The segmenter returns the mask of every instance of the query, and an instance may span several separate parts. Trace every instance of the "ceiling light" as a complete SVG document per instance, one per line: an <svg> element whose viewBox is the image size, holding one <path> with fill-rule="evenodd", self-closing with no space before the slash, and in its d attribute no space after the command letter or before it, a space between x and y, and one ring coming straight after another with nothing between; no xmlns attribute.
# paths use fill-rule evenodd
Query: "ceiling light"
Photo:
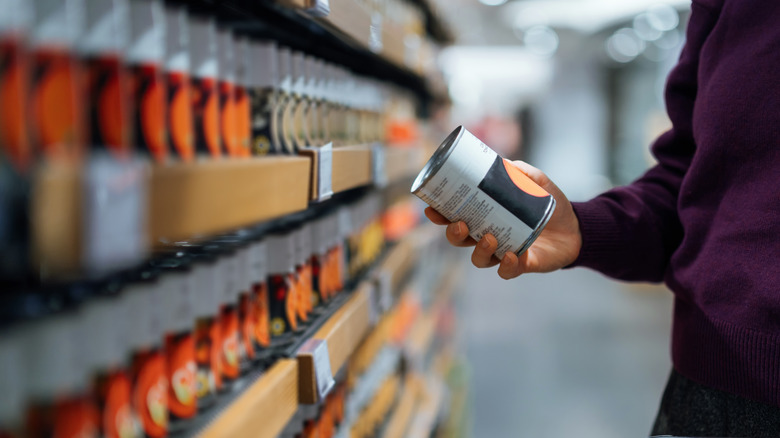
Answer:
<svg viewBox="0 0 780 438"><path fill-rule="evenodd" d="M483 4L489 6L499 6L504 4L508 1L506 0L478 0Z"/></svg>

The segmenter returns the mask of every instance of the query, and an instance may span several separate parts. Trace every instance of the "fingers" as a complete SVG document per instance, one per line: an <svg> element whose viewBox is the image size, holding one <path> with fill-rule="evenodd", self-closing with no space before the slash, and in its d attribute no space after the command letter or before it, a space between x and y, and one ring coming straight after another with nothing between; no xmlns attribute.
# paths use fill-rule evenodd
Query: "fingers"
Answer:
<svg viewBox="0 0 780 438"><path fill-rule="evenodd" d="M464 222L460 221L455 223L450 223L447 227L446 232L446 236L450 244L457 247L463 247L474 246L477 242L469 236L468 228Z"/></svg>
<svg viewBox="0 0 780 438"><path fill-rule="evenodd" d="M446 225L450 224L450 221L446 219L446 218L431 207L427 207L424 211L427 218L432 222L437 225Z"/></svg>
<svg viewBox="0 0 780 438"><path fill-rule="evenodd" d="M497 240L493 236L488 234L483 237L476 246L472 254L471 260L474 265L479 268L487 268L499 264L499 260L493 255L497 248Z"/></svg>
<svg viewBox="0 0 780 438"><path fill-rule="evenodd" d="M508 280L517 277L523 273L523 266L525 265L525 261L527 257L527 253L525 253L520 257L513 253L507 252L502 259L499 267L497 271L498 275L503 279Z"/></svg>
<svg viewBox="0 0 780 438"><path fill-rule="evenodd" d="M511 162L539 186L546 189L551 185L550 179L542 171L527 163L523 161L516 160Z"/></svg>

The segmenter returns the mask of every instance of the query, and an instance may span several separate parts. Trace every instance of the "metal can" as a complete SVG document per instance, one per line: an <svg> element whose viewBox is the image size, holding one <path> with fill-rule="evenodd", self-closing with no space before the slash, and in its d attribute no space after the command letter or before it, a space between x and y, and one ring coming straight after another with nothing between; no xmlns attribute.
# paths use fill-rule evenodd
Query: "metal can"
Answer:
<svg viewBox="0 0 780 438"><path fill-rule="evenodd" d="M499 244L495 254L500 260L508 250L519 255L530 247L552 216L555 206L554 198L511 163L500 156L463 127L459 126L446 138L426 164L414 181L411 191L450 221L464 221L469 228L470 236L479 241L485 234L492 234Z"/></svg>

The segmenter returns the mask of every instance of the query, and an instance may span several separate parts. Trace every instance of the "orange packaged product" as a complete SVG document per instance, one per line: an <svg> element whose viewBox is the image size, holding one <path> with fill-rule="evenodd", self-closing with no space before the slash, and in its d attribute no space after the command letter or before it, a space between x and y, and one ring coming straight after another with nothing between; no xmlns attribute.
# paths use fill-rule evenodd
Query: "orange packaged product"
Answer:
<svg viewBox="0 0 780 438"><path fill-rule="evenodd" d="M195 338L193 333L195 314L196 285L191 259L180 251L175 256L161 260L155 264L161 271L158 287L162 289L163 300L161 304L164 314L166 373L168 383L168 405L170 416L169 431L174 432L182 429L197 413L197 402Z"/></svg>
<svg viewBox="0 0 780 438"><path fill-rule="evenodd" d="M197 371L196 378L196 392L199 409L205 409L211 406L216 400L218 390L222 387L221 365L222 361L221 350L221 325L218 317L222 294L221 265L219 261L220 249L214 245L208 245L193 253L196 263L194 269L196 291L195 310L196 325L195 334Z"/></svg>
<svg viewBox="0 0 780 438"><path fill-rule="evenodd" d="M254 307L253 313L255 320L253 325L255 333L254 332L255 348L258 350L269 347L271 343L268 286L268 253L267 244L264 240L254 244L255 281L253 285L252 299L252 303Z"/></svg>
<svg viewBox="0 0 780 438"><path fill-rule="evenodd" d="M254 250L250 243L239 250L237 279L239 292L237 309L239 328L238 335L239 343L238 347L240 372L243 374L249 371L256 356L255 345L255 331L254 326L255 320L254 311L255 307L251 301L251 295L255 281Z"/></svg>
<svg viewBox="0 0 780 438"><path fill-rule="evenodd" d="M236 62L236 80L234 88L235 118L235 125L237 140L238 156L243 157L247 157L251 155L252 122L251 103L249 93L249 87L251 86L252 66L250 49L251 45L247 37L236 38L235 50Z"/></svg>
<svg viewBox="0 0 780 438"><path fill-rule="evenodd" d="M304 249L304 230L303 226L299 226L292 234L294 249L294 287L296 291L297 301L296 309L299 319L304 323L308 321L309 310L311 299L311 295L308 290L306 275Z"/></svg>
<svg viewBox="0 0 780 438"><path fill-rule="evenodd" d="M196 153L214 158L220 158L223 154L220 125L220 113L218 79L217 34L215 22L211 20L191 17L189 21L190 41L190 51L192 82L192 106L194 114L195 144Z"/></svg>
<svg viewBox="0 0 780 438"><path fill-rule="evenodd" d="M24 341L24 361L27 392L29 403L26 417L25 436L32 438L55 436L69 438L98 437L98 414L97 407L89 391L89 374L83 340L87 333L87 327L81 315L75 309L58 314L45 316L42 320L33 321L30 326L25 328Z"/></svg>
<svg viewBox="0 0 780 438"><path fill-rule="evenodd" d="M238 276L240 268L240 249L236 249L233 245L227 244L234 247L223 258L221 263L223 271L221 288L222 292L220 310L222 379L226 382L231 382L240 376L239 347L239 318L237 306L241 290Z"/></svg>
<svg viewBox="0 0 780 438"><path fill-rule="evenodd" d="M222 142L227 155L231 157L241 157L237 127L235 92L236 71L235 48L235 41L231 31L221 29L218 33L218 48L219 102L220 126Z"/></svg>
<svg viewBox="0 0 780 438"><path fill-rule="evenodd" d="M278 62L279 64L278 48L274 41L250 42L251 82L249 89L251 99L251 150L253 155L265 155L271 152L281 152L280 124L277 119L279 115L277 109L279 100L281 96Z"/></svg>
<svg viewBox="0 0 780 438"><path fill-rule="evenodd" d="M277 338L298 330L298 313L297 308L299 303L295 287L295 256L293 234L289 231L269 236L267 240L269 257L268 266L268 287L271 334L272 338Z"/></svg>
<svg viewBox="0 0 780 438"><path fill-rule="evenodd" d="M132 122L134 129L134 141L140 150L150 155L156 163L166 163L169 157L166 122L167 118L167 95L163 72L165 49L165 20L164 9L160 0L131 0L130 7L131 41L126 56L132 80L131 92L133 113Z"/></svg>
<svg viewBox="0 0 780 438"><path fill-rule="evenodd" d="M167 117L168 139L170 150L176 154L182 162L193 162L195 153L194 138L194 126L192 106L192 94L190 74L191 65L190 58L188 15L186 9L182 7L167 7L166 12L166 46L165 73L167 85L167 101L168 113Z"/></svg>
<svg viewBox="0 0 780 438"><path fill-rule="evenodd" d="M139 425L132 401L132 384L126 365L127 354L131 346L128 334L135 324L131 322L130 309L122 289L119 296L108 295L93 298L86 304L83 317L90 332L88 345L91 365L94 369L94 381L93 386L99 414L99 431L101 436L108 438L122 438L139 436Z"/></svg>
<svg viewBox="0 0 780 438"><path fill-rule="evenodd" d="M138 277L137 282L126 289L123 294L128 303L128 314L136 316L137 321L129 332L132 355L131 359L132 403L133 409L138 417L142 436L153 438L161 438L167 436L169 428L169 402L168 398L169 384L167 361L163 343L166 325L164 309L166 298L165 285L158 280L159 271L148 267Z"/></svg>
<svg viewBox="0 0 780 438"><path fill-rule="evenodd" d="M27 118L29 85L29 63L27 49L27 40L32 19L31 2L23 0L13 0L3 14L0 14L0 156L5 156L20 173L24 173L32 162L33 154L30 143Z"/></svg>
<svg viewBox="0 0 780 438"><path fill-rule="evenodd" d="M30 130L33 149L47 159L58 161L73 162L82 159L84 154L86 125L82 67L75 55L75 47L80 31L83 27L83 3L78 0L64 0L60 1L34 0L35 18L30 41L31 58L30 107ZM22 117L21 112L17 117Z"/></svg>
<svg viewBox="0 0 780 438"><path fill-rule="evenodd" d="M129 96L131 83L124 66L124 54L128 41L129 31L125 14L130 0L86 0L86 30L79 42L79 51L82 57L86 76L85 87L89 130L88 143L93 148L110 151L115 158L124 159L130 155L132 135L130 119Z"/></svg>

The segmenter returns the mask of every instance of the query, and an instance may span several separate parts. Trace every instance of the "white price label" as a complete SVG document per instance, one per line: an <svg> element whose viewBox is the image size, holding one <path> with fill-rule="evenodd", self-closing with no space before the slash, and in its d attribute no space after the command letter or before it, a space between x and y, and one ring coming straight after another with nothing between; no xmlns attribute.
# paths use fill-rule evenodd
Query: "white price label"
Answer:
<svg viewBox="0 0 780 438"><path fill-rule="evenodd" d="M318 193L318 200L324 200L329 198L333 195L332 182L333 152L333 147L332 142L319 148L318 172L319 176Z"/></svg>
<svg viewBox="0 0 780 438"><path fill-rule="evenodd" d="M300 348L299 353L304 353L312 355L317 390L318 400L323 400L335 384L330 365L329 353L326 340L316 339L310 339Z"/></svg>
<svg viewBox="0 0 780 438"><path fill-rule="evenodd" d="M384 187L388 184L388 180L386 170L386 159L385 148L379 143L374 143L372 146L372 166L373 180L375 185L380 188Z"/></svg>
<svg viewBox="0 0 780 438"><path fill-rule="evenodd" d="M87 271L93 274L100 274L135 265L147 256L147 198L148 168L142 161L135 159L120 162L106 155L97 155L89 160L84 180L84 260Z"/></svg>

